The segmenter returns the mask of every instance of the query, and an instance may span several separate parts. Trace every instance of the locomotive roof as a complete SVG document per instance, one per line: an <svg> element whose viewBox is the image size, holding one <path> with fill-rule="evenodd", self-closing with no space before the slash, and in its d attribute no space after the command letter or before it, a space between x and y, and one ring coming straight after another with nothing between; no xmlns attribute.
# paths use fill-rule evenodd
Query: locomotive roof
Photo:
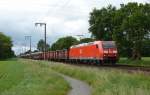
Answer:
<svg viewBox="0 0 150 95"><path fill-rule="evenodd" d="M71 48L80 47L85 46L97 44L95 42L97 41L94 42L84 43L76 45L71 46Z"/></svg>
<svg viewBox="0 0 150 95"><path fill-rule="evenodd" d="M95 42L84 43L76 45L71 46L70 48L75 48L84 46L93 45L99 44L101 42L115 42L113 41L93 41Z"/></svg>

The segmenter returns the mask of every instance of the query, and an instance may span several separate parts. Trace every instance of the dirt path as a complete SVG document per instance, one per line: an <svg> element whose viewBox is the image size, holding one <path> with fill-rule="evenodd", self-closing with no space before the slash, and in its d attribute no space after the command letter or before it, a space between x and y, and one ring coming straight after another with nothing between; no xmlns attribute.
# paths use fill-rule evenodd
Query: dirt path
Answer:
<svg viewBox="0 0 150 95"><path fill-rule="evenodd" d="M91 89L89 85L79 80L69 77L65 75L60 74L67 82L68 80L68 82L72 88L71 91L69 91L68 95L91 95Z"/></svg>

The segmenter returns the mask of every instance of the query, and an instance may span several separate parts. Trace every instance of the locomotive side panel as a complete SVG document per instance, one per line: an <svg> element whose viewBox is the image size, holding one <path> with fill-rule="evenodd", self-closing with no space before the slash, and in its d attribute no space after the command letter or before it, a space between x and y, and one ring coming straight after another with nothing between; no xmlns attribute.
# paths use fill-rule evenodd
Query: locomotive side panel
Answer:
<svg viewBox="0 0 150 95"><path fill-rule="evenodd" d="M100 54L100 52L99 45L94 43L89 43L91 44L88 44L81 46L74 47L70 48L69 57L70 59L75 61L77 61L75 60L80 61L84 63L91 63L89 62L94 63L99 63L100 57L101 59L102 54Z"/></svg>
<svg viewBox="0 0 150 95"><path fill-rule="evenodd" d="M103 54L100 54L100 50L98 45L96 44L92 44L94 45L88 45L79 47L71 48L70 49L69 55L70 59L100 59L101 56L99 56Z"/></svg>

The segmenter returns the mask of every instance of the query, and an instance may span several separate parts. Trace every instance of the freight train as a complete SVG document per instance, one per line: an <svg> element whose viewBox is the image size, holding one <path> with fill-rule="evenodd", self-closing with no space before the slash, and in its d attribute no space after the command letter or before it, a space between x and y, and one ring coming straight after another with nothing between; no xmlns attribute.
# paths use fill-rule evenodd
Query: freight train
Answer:
<svg viewBox="0 0 150 95"><path fill-rule="evenodd" d="M116 41L95 41L93 42L85 43L71 46L69 49L61 50L51 51L43 52L39 52L23 55L20 56L23 58L30 58L36 60L47 60L63 62L73 63L77 63L94 64L101 64L101 65L109 63L111 64L115 64L117 62L118 58L118 53L117 48L115 42Z"/></svg>

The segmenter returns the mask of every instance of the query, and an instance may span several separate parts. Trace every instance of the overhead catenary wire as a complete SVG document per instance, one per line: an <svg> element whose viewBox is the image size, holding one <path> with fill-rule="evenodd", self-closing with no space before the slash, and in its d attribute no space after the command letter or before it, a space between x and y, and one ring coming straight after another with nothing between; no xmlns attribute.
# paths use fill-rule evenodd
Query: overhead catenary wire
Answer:
<svg viewBox="0 0 150 95"><path fill-rule="evenodd" d="M42 19L42 20L46 17L51 16L49 15L63 14L70 14L79 15L82 16L80 15L84 16L88 16L88 15L90 11L86 9L81 9L82 11L75 9L74 9L70 11L63 11L65 7L66 8L67 7L70 1L71 0L65 0L65 1L60 7L60 3L58 3L62 1L62 0L55 3L57 3L54 9L52 10L54 11L50 11L53 9L51 9L52 7L49 9L48 10L46 14ZM107 3L110 4L109 0L107 0ZM104 2L102 3L105 3L105 0L103 0ZM62 9L61 10L61 11L58 10Z"/></svg>
<svg viewBox="0 0 150 95"><path fill-rule="evenodd" d="M109 0L106 0L106 2L109 6L111 4Z"/></svg>
<svg viewBox="0 0 150 95"><path fill-rule="evenodd" d="M49 16L53 16L57 14L59 16L58 14L62 15L65 14L73 14L77 16L77 15L81 16L82 15L84 17L89 15L90 10L88 10L85 8L86 9L82 8L80 10L76 9L72 9L71 11L64 11L65 8L67 8L71 1L72 0L58 0L55 5L51 6L50 4L49 8L46 13L41 20L45 19L44 18ZM110 0L102 0L104 1L100 4L105 5L106 2L108 6L109 5L111 4ZM125 1L125 0L121 0L121 1L124 5ZM99 0L94 0L96 1L91 1L94 2L99 2ZM118 1L113 1L116 2ZM148 1L150 0L146 0Z"/></svg>
<svg viewBox="0 0 150 95"><path fill-rule="evenodd" d="M59 5L60 6L56 5L57 7L54 9L52 9L56 11L51 12L51 8L50 10L49 8L46 14L42 19L42 20L46 17L48 16L58 14L56 13L63 14L68 14L66 13L70 14L70 11L66 11L63 11L63 9L67 7L70 1L71 0L66 0L61 6ZM77 10L75 10L71 11L73 14L78 14L76 13L81 14L81 10L79 13ZM62 9L61 10L61 11L58 10ZM59 3L58 2L58 4L59 4ZM49 15L49 13L50 13L50 14Z"/></svg>
<svg viewBox="0 0 150 95"><path fill-rule="evenodd" d="M82 15L81 13L89 13L90 11L86 9L81 9L82 11L76 10L76 9L71 10L71 12L68 11L63 11L64 8L66 8L71 0L65 0L65 3L64 0L63 1L64 3L61 5L60 4L62 0L55 3L57 3L56 6L54 6L55 8L53 10L50 8L50 9L49 8L45 16L42 18L49 16L49 15L55 15L55 14L58 14L60 13L62 14L65 13L66 14L66 13L71 13L71 14L79 14ZM103 0L103 2L101 4L104 5L105 2L107 3L107 5L110 5L111 3L110 0ZM124 0L120 0L122 4L125 4L125 1ZM97 1L98 2L100 0L92 1L92 2L96 2ZM130 0L132 3L134 0ZM144 0L144 1L148 1L149 2L149 0ZM117 1L114 1L114 2L117 2ZM62 10L60 11L60 9ZM52 11L51 11L52 10Z"/></svg>
<svg viewBox="0 0 150 95"><path fill-rule="evenodd" d="M145 3L150 3L150 0L144 0L147 2Z"/></svg>
<svg viewBox="0 0 150 95"><path fill-rule="evenodd" d="M48 16L53 15L60 13L67 13L76 14L83 15L80 13L89 13L89 10L83 8L79 10L75 9L71 10L71 12L67 11L64 11L64 8L68 7L68 5L70 1L71 0L66 0L66 2L61 5L61 6L56 4L55 8L53 10L51 9L52 7L49 8L46 14L43 18ZM105 3L105 0L103 0L104 2L103 3ZM69 7L68 9L70 9ZM61 8L61 12L60 10ZM58 4L59 4L59 3L58 2ZM110 3L109 2L109 4L110 4ZM104 4L102 4L102 5L103 5ZM52 10L52 11L51 12L51 10ZM83 11L80 11L81 10Z"/></svg>
<svg viewBox="0 0 150 95"><path fill-rule="evenodd" d="M55 15L57 10L61 9L67 6L68 3L70 2L70 0L66 0L67 1L62 4L62 5L57 5L60 4L60 3L63 0L56 2L55 8L53 10L50 8L47 10L46 15L42 18L42 21L46 17L50 15ZM51 11L52 10L52 11Z"/></svg>
<svg viewBox="0 0 150 95"><path fill-rule="evenodd" d="M71 0L66 0L61 6L60 4L62 0L57 2L56 3L58 4L51 6L49 6L49 8L47 12L46 11L46 15L44 15L42 19L40 20L42 20L46 17L52 15L58 14L61 13L61 14L64 13L66 14L67 13L83 15L84 14L80 14L83 13L85 14L86 13L87 13L86 17L90 11L86 9L83 8L79 10L75 9L71 10L71 12L62 10L65 8L66 8ZM103 6L106 1L107 5L110 5L111 4L109 0L102 0L104 1L100 3L102 4ZM97 2L100 0L97 0L95 1L94 2L98 1ZM53 6L54 8L52 11ZM60 10L61 8L61 12ZM69 9L69 8L68 7L68 9ZM80 11L81 10L83 11Z"/></svg>
<svg viewBox="0 0 150 95"><path fill-rule="evenodd" d="M64 0L62 0L57 2L56 2L54 6L54 8L55 9L51 10L49 5L49 9L47 11L45 16L48 16L51 11L51 14L57 10L58 7L59 9L60 5L58 4L62 3L60 2Z"/></svg>

